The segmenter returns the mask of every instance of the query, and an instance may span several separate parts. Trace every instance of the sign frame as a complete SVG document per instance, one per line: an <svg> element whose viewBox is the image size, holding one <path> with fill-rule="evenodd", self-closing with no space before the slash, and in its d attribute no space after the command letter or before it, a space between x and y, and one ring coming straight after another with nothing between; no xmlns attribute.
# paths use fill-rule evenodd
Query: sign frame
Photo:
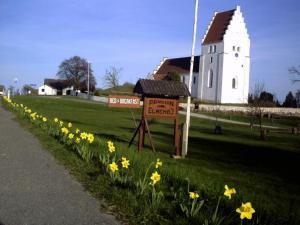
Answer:
<svg viewBox="0 0 300 225"><path fill-rule="evenodd" d="M178 117L179 101L178 99L164 98L159 98L145 97L144 99L143 112L143 116L148 119L152 119L156 118L161 119L175 119Z"/></svg>

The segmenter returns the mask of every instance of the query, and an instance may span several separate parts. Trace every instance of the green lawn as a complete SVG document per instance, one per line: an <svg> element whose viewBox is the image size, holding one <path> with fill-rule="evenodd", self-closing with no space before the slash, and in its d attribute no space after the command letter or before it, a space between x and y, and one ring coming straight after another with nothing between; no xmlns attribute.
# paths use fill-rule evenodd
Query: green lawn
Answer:
<svg viewBox="0 0 300 225"><path fill-rule="evenodd" d="M298 218L300 217L300 187L299 182L300 160L300 136L280 131L273 131L269 133L267 141L261 141L257 130L251 130L247 127L222 123L223 135L217 135L213 134L214 121L191 118L191 124L188 157L182 160L175 160L169 157L173 152L173 124L169 121L155 120L150 122L150 127L154 140L157 152L154 156L150 149L148 140L146 143L148 147L140 154L136 153L136 157L142 161L148 158L160 157L168 168L167 172L172 177L188 177L196 188L212 195L219 192L227 184L236 188L240 197L245 201L251 201L255 207L265 211L280 213L286 217L291 213L295 213ZM24 104L50 118L58 117L62 120L72 122L75 126L93 133L99 137L108 138L121 142L125 142L124 149L132 137L134 129L131 113L128 109L122 109L108 108L105 104L94 103L67 98L31 97L18 96L13 101ZM141 110L133 110L136 118L140 117ZM289 124L298 122L293 119L289 120L285 118ZM180 117L182 123L185 117Z"/></svg>

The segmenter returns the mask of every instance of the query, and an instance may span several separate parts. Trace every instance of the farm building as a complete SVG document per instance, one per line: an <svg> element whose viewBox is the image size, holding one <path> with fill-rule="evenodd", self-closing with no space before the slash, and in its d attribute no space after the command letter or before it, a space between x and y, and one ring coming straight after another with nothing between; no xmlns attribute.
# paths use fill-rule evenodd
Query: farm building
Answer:
<svg viewBox="0 0 300 225"><path fill-rule="evenodd" d="M44 81L44 85L40 86L38 90L38 94L41 95L70 95L71 91L73 91L73 87L70 83L70 82L66 80L56 79L45 79Z"/></svg>

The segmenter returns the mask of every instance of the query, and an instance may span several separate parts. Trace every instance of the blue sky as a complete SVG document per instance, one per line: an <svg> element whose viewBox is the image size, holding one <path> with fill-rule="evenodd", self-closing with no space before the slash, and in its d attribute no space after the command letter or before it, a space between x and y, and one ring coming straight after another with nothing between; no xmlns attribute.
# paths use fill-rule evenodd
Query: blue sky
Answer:
<svg viewBox="0 0 300 225"><path fill-rule="evenodd" d="M164 56L173 57L190 56L193 22L194 0L162 0L158 1L148 0L62 0L0 0L0 84L11 85L16 76L20 81L16 85L20 87L24 84L34 84L41 85L44 78L54 77L57 72L59 64L65 59L78 55L89 60L92 64L99 87L103 86L103 77L105 70L111 66L122 67L121 82L129 81L135 83L138 78L144 77L156 67ZM299 0L200 0L197 45L196 51L199 55L201 39L214 12L232 9L240 5L246 21L251 40L251 56L250 89L257 81L264 82L268 91L275 94L282 101L288 91L295 91L300 88L300 84L291 84L288 67L300 65L300 19L299 15L300 4Z"/></svg>

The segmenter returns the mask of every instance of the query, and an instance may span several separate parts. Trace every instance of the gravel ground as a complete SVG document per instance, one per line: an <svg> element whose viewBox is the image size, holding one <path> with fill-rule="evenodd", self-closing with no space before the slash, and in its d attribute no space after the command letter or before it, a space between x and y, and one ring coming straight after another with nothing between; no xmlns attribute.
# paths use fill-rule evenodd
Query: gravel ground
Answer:
<svg viewBox="0 0 300 225"><path fill-rule="evenodd" d="M13 115L5 110L0 105L0 225L94 225L98 224L113 225L121 224L112 216L105 214L100 211L100 203L86 192L80 184L71 177L64 167L58 164L50 153L43 149L41 145L35 137L29 132L20 127L18 123L12 120Z"/></svg>

